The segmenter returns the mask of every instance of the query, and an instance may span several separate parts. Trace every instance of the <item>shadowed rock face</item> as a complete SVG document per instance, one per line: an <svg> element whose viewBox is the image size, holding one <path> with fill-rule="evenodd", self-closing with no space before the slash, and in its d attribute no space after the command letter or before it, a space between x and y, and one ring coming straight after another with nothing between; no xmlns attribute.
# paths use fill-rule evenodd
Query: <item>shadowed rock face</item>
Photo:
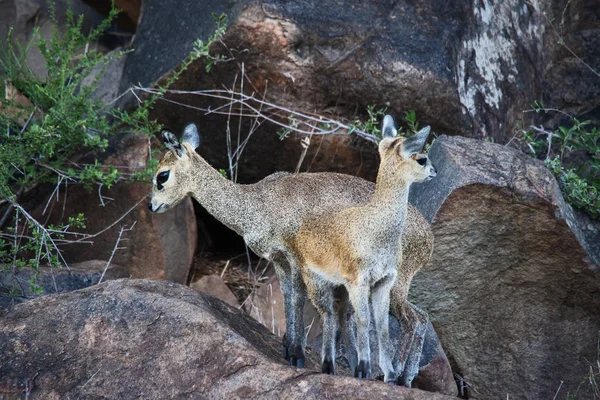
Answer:
<svg viewBox="0 0 600 400"><path fill-rule="evenodd" d="M26 301L37 296L30 289L30 278L35 277L36 283L42 291L42 295L71 291L88 287L97 284L101 279L105 281L129 277L130 273L127 269L113 264L107 265L107 261L93 260L76 264L71 264L68 269L51 269L47 267L40 267L38 272L28 269L13 271L0 271L0 310L8 308L13 305ZM17 288L17 294L11 296L5 288Z"/></svg>
<svg viewBox="0 0 600 400"><path fill-rule="evenodd" d="M581 229L598 232L598 224L573 211L563 200L555 180L542 163L506 147L464 138L440 137L433 146L429 154L439 174L432 182L415 186L411 193L413 200L425 217L433 220L432 227L435 237L435 247L430 262L414 278L411 293L412 301L427 310L456 372L473 386L468 398L484 399L509 396L516 398L552 398L563 380L562 392L574 392L589 371L589 362L597 360L597 344L600 327L600 274L598 244ZM585 385L580 391L581 398L592 397Z"/></svg>
<svg viewBox="0 0 600 400"><path fill-rule="evenodd" d="M121 85L121 92L138 83L148 86L182 63L197 38L206 39L214 30L211 12L229 15L228 28L223 40L227 50L217 43L212 49L236 60L215 65L208 74L201 62L194 62L174 87L187 91L240 87L241 65L247 78L244 84L245 91L280 105L308 112L352 118L365 113L368 104L386 108L399 118L408 110L415 110L420 123L431 125L435 131L479 138L491 137L501 144L512 137L520 120L533 118L533 114L522 114L536 100L577 113L594 109L600 102L597 76L561 46L557 46L555 34L548 24L553 18L564 19L563 29L568 44L597 71L599 56L595 44L600 31L600 22L591 0L572 1L564 12L564 2L549 0L524 3L520 0L456 2L432 0L409 2L345 2L232 0L225 2L178 1L176 5L154 0L147 0L133 47L137 50L128 56ZM361 140L336 137L313 141L302 170L346 172L374 180L377 167L377 156L374 148ZM239 177L242 182L256 181L277 170L294 170L302 150L295 136L279 143L276 125L264 124L255 133L241 160ZM226 168L225 145L225 126L229 117L159 101L153 115L173 131L191 121L196 122L205 138L203 151L211 164ZM222 102L200 96L172 95L169 100L214 111ZM242 121L242 138L249 132L254 120ZM234 116L230 124L237 132L238 120Z"/></svg>
<svg viewBox="0 0 600 400"><path fill-rule="evenodd" d="M116 280L86 289L58 295L51 295L16 306L0 317L0 353L4 362L0 365L0 393L26 393L25 385L31 388L34 398L200 398L268 398L315 399L327 397L351 398L450 399L443 395L346 377L323 375L313 369L319 364L310 355L307 360L308 370L286 366L281 356L281 342L260 324L245 314L212 297L173 283L145 280Z"/></svg>

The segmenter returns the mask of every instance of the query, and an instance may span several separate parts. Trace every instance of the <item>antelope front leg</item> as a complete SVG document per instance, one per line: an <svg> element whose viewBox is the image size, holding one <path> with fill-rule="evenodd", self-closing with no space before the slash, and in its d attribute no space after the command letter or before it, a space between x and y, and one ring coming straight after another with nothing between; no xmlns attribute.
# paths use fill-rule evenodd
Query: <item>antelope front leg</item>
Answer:
<svg viewBox="0 0 600 400"><path fill-rule="evenodd" d="M290 359L290 354L291 344L295 336L293 323L294 321L294 310L292 306L292 294L293 288L291 282L291 276L288 274L280 274L278 269L276 267L276 271L279 279L284 302L284 308L286 327L286 331L282 339L284 350L284 358L289 361Z"/></svg>
<svg viewBox="0 0 600 400"><path fill-rule="evenodd" d="M355 370L355 377L362 378L369 378L371 370L370 365L369 325L370 321L370 315L369 302L370 288L368 284L359 284L359 285L347 287L350 301L355 311L357 326L357 342L358 364Z"/></svg>
<svg viewBox="0 0 600 400"><path fill-rule="evenodd" d="M384 379L386 383L396 383L397 377L392 362L392 357L393 351L391 347L389 333L389 320L390 298L390 291L396 280L396 274L395 271L378 281L372 291L371 297L375 327L377 332L379 351L379 365L384 373Z"/></svg>

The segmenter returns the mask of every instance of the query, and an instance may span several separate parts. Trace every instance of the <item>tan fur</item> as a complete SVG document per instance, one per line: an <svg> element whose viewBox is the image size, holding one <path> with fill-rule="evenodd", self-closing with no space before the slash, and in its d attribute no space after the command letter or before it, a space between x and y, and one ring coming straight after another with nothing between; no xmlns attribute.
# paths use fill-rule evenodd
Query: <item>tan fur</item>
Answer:
<svg viewBox="0 0 600 400"><path fill-rule="evenodd" d="M342 285L348 290L349 300L357 314L358 359L356 376L367 376L370 372L370 357L368 333L369 325L369 296L371 296L375 325L378 332L380 368L384 371L386 381L396 381L396 375L404 371L395 372L391 362L387 316L390 306L390 291L392 287L394 313L403 320L412 333L419 319L407 301L408 290L413 276L430 256L432 247L432 237L429 229L421 229L422 225L413 214L408 223L408 190L411 183L429 179L434 170L427 159L427 165L417 164L416 155L408 156L403 153L404 138L382 140L379 147L381 160L374 197L365 205L334 211L305 219L295 238L289 238L296 257L300 263L304 280L311 300L321 314L324 322L323 347L323 372L333 373L333 365L335 358L335 335L336 327L332 298L336 287ZM400 240L406 225L419 241L407 240L405 247ZM412 337L407 336L403 341L407 353L411 347ZM404 246L409 254L405 262L401 259Z"/></svg>
<svg viewBox="0 0 600 400"><path fill-rule="evenodd" d="M310 173L292 174L281 172L270 175L258 183L247 185L235 184L223 177L213 168L187 143L183 141L184 155L178 158L171 150L162 157L155 175L149 206L155 212L163 212L175 206L188 195L192 196L216 218L242 236L250 248L257 254L272 262L281 281L286 313L286 339L284 344L288 358L296 357L296 361L303 358L302 352L305 338L301 311L305 294L305 289L297 262L290 264L288 258L294 259L286 239L295 236L303 220L310 215L318 215L325 212L364 204L369 201L374 191L374 183L353 176L334 173ZM420 267L427 262L432 250L433 235L426 221L414 207L409 204L402 243L405 255L405 262ZM157 176L163 171L170 171L170 176L162 191L157 188ZM392 311L399 319L401 315L392 307ZM400 299L394 303L403 304L404 300Z"/></svg>

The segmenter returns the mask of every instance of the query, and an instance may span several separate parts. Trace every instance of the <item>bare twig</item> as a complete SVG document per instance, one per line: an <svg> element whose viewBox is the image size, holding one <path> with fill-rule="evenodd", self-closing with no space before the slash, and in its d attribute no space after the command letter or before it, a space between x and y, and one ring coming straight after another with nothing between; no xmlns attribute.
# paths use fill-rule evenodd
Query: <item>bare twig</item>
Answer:
<svg viewBox="0 0 600 400"><path fill-rule="evenodd" d="M94 234L84 234L81 239L71 241L70 243L76 243L81 242L88 239L94 238L98 236L107 231L117 224L122 220L136 208L149 196L147 195L143 197L129 209L115 221L111 224L105 228L98 232Z"/></svg>
<svg viewBox="0 0 600 400"><path fill-rule="evenodd" d="M237 166L241 155L242 149L240 143L241 130L242 116L242 111L240 107L238 118L238 122L237 143L237 149L239 149L239 152L237 152L235 176L232 176L233 181L237 183L238 170ZM245 63L242 62L241 66L241 70L242 78L240 81L240 93L244 93L244 85L245 67ZM247 136L249 137L251 133Z"/></svg>
<svg viewBox="0 0 600 400"><path fill-rule="evenodd" d="M227 261L220 275L220 276L222 279L229 265L231 260L227 260Z"/></svg>
<svg viewBox="0 0 600 400"><path fill-rule="evenodd" d="M232 151L231 136L230 121L232 113L233 102L234 98L234 94L232 91L231 96L231 100L232 100L229 104L229 111L227 115L226 132L226 142L228 158L230 178L235 182L235 176L234 172ZM233 87L235 87L237 81L238 75L236 74L234 78Z"/></svg>
<svg viewBox="0 0 600 400"><path fill-rule="evenodd" d="M14 210L14 206L12 200L7 209L0 220L0 229L4 226L13 210ZM14 198L14 202L17 202L24 191L24 187L21 187L16 194Z"/></svg>
<svg viewBox="0 0 600 400"><path fill-rule="evenodd" d="M454 377L459 389L459 394L461 397L465 397L467 393L467 390L471 390L472 389L472 385L468 382L461 376L455 373L454 372Z"/></svg>
<svg viewBox="0 0 600 400"><path fill-rule="evenodd" d="M64 175L60 174L57 174L57 183L53 191L50 195L42 213L42 215L45 215L49 205L55 194L56 196L56 201L59 201L59 189L64 179Z"/></svg>
<svg viewBox="0 0 600 400"><path fill-rule="evenodd" d="M571 118L575 117L573 115L563 110L555 108L548 107L544 107L542 108L538 108L524 111L525 113L538 112L542 111L545 112L554 112L562 114L570 118Z"/></svg>
<svg viewBox="0 0 600 400"><path fill-rule="evenodd" d="M541 134L543 134L547 136L547 144L548 142L546 158L547 161L550 157L551 148L552 144L552 138L556 137L558 138L559 136L553 132L549 131L546 130L542 127L531 126L532 129Z"/></svg>
<svg viewBox="0 0 600 400"><path fill-rule="evenodd" d="M307 340L311 330L315 321L315 318L313 317L311 322L308 327L304 328L306 329L305 338Z"/></svg>
<svg viewBox="0 0 600 400"><path fill-rule="evenodd" d="M562 381L561 381L559 386L553 398L553 400L556 400L558 394L564 382Z"/></svg>
<svg viewBox="0 0 600 400"><path fill-rule="evenodd" d="M134 221L132 225L128 228L121 226L119 232L115 245L107 263L99 279L98 283L99 285L102 281L108 268L109 268L111 262L117 250L124 249L123 247L119 247L120 242L126 239L122 239L122 235L126 232L128 232L132 231L137 221Z"/></svg>
<svg viewBox="0 0 600 400"><path fill-rule="evenodd" d="M300 169L308 150L310 143L310 136L307 136L301 140L301 145L303 149L299 160L295 170L295 173L299 173Z"/></svg>
<svg viewBox="0 0 600 400"><path fill-rule="evenodd" d="M248 95L228 89L214 89L210 90L191 91L173 90L167 90L169 94L184 95L195 95L228 101L225 106L229 107L230 103L240 106L237 116L263 119L281 127L297 133L308 135L317 135L340 134L347 135L350 131L372 142L377 142L377 138L372 134L358 129L340 121L325 117L297 111L259 99L253 95ZM216 109L197 107L170 99L163 98L159 100L204 112L208 114L214 113L228 115L229 111L220 111L223 107ZM287 123L281 122L277 118L295 118L298 122L298 126L291 126ZM136 90L153 94L159 93L156 89L136 86ZM306 126L307 130L300 127Z"/></svg>
<svg viewBox="0 0 600 400"><path fill-rule="evenodd" d="M82 384L82 388L86 386L100 371L103 368L99 368L84 384L83 386Z"/></svg>
<svg viewBox="0 0 600 400"><path fill-rule="evenodd" d="M50 242L55 252L59 257L62 261L62 262L69 271L70 269L66 261L62 255L55 242L50 232L34 218L22 207L16 202L12 202L15 208L17 208L26 218L30 222L40 230L43 234Z"/></svg>

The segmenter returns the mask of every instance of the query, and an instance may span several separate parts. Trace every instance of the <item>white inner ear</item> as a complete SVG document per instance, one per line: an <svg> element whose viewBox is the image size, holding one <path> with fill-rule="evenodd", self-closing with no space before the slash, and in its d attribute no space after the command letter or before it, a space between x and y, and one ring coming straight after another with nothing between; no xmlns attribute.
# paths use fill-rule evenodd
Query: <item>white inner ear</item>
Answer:
<svg viewBox="0 0 600 400"><path fill-rule="evenodd" d="M200 142L199 134L197 128L195 124L191 123L186 126L182 137L182 142L190 145L192 149L196 149L199 146Z"/></svg>
<svg viewBox="0 0 600 400"><path fill-rule="evenodd" d="M396 137L398 134L397 130L395 127L394 121L392 117L390 115L386 115L384 118L383 122L382 133L382 137L391 137L389 138Z"/></svg>

